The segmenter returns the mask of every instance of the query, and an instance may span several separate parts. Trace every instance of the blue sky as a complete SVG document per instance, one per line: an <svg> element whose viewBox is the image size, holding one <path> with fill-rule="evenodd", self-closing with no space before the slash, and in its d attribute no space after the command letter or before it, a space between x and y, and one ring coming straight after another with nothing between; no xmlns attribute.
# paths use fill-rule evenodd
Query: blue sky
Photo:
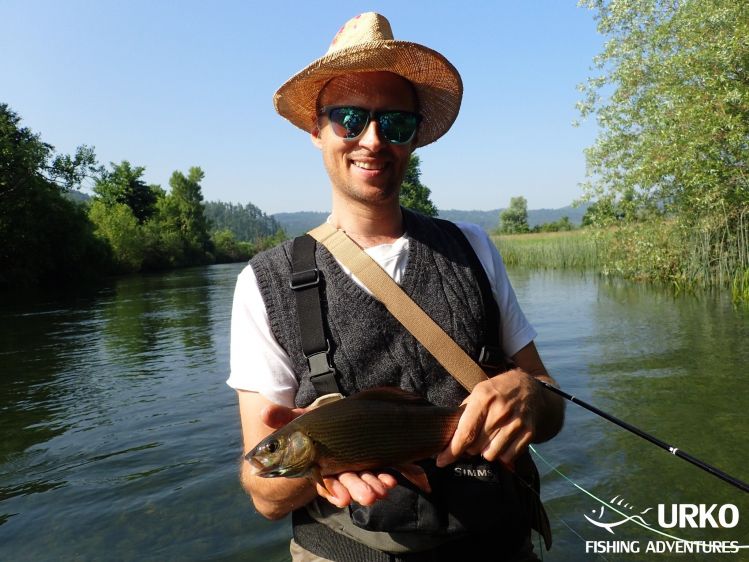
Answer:
<svg viewBox="0 0 749 562"><path fill-rule="evenodd" d="M492 209L507 206L511 196L525 195L531 209L561 207L578 197L585 177L584 148L592 144L596 134L595 122L575 129L577 86L591 74L592 60L604 42L596 32L592 13L567 0L472 2L436 2L284 1L265 2L129 1L64 1L4 0L0 3L3 22L0 42L0 102L8 103L28 126L60 152L72 152L80 143L94 146L100 163L127 161L146 168L145 180L167 187L170 173L197 165L206 172L203 189L205 199L253 203L266 212L330 209L329 184L318 153L305 134L274 113L271 95L289 77L324 53L334 34L348 18L365 11L377 11L389 18L396 38L422 43L444 54L461 72L465 89L462 110L452 130L437 143L420 149L423 182L432 190L432 200L441 209Z"/></svg>

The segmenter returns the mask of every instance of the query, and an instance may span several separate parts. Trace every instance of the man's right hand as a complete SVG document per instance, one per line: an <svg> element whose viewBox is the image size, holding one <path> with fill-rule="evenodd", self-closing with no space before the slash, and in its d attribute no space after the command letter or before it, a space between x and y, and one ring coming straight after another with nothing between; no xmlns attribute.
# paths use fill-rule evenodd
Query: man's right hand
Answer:
<svg viewBox="0 0 749 562"><path fill-rule="evenodd" d="M262 478L250 474L249 463L244 462L241 470L243 487L251 495L257 510L268 518L277 519L309 502L318 495L325 498L337 507L344 507L353 502L368 506L385 497L390 489L397 485L397 479L391 474L383 472L347 472L324 477L322 484L317 482L310 484L311 480L295 478ZM258 393L238 391L245 454L261 440L274 431L285 425L306 411L302 408L290 408L273 403Z"/></svg>

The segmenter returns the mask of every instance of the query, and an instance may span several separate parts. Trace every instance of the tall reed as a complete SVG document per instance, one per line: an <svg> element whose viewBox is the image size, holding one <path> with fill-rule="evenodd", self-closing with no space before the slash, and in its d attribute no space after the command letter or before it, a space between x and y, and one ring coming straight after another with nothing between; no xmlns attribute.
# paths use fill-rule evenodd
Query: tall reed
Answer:
<svg viewBox="0 0 749 562"><path fill-rule="evenodd" d="M569 232L491 236L508 266L556 269L594 269L605 275L615 275L640 281L666 283L679 292L712 289L728 289L735 302L749 302L749 208L731 213L717 213L700 221L687 225L679 221L660 218L606 228L581 229Z"/></svg>
<svg viewBox="0 0 749 562"><path fill-rule="evenodd" d="M516 266L532 268L567 269L592 269L598 266L597 247L597 240L587 232L583 230L565 232L504 235L493 235L492 239L499 249L505 263L509 266Z"/></svg>

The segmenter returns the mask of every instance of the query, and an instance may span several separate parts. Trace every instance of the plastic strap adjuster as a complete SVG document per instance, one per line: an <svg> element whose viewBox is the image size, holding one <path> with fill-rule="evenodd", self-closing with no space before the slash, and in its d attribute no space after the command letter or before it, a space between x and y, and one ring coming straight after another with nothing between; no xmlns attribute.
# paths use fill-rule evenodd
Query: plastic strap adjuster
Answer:
<svg viewBox="0 0 749 562"><path fill-rule="evenodd" d="M327 350L311 354L307 358L310 374L310 381L318 396L322 396L331 393L340 392L336 379L336 370L330 365L329 356L329 346Z"/></svg>
<svg viewBox="0 0 749 562"><path fill-rule="evenodd" d="M307 357L309 371L312 377L324 374L333 371L333 369L330 364L329 357L329 346L326 350L314 353L308 356Z"/></svg>
<svg viewBox="0 0 749 562"><path fill-rule="evenodd" d="M292 290L298 290L319 285L320 279L319 269L316 268L292 273L289 285Z"/></svg>
<svg viewBox="0 0 749 562"><path fill-rule="evenodd" d="M479 365L484 368L503 368L506 364L505 356L503 351L501 348L494 346L489 346L485 345L481 349L478 361Z"/></svg>

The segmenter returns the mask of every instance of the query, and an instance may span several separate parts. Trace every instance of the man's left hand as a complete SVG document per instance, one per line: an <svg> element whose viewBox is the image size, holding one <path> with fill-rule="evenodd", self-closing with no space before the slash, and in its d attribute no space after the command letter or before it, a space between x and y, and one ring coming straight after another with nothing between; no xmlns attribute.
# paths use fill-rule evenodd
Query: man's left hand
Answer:
<svg viewBox="0 0 749 562"><path fill-rule="evenodd" d="M515 458L523 452L534 438L536 427L536 415L542 413L543 397L539 394L544 390L527 373L520 369L513 369L482 382L477 385L463 403L465 408L451 441L446 449L437 456L437 466L444 466L453 462L464 454L480 455L489 461L499 460L511 468Z"/></svg>

